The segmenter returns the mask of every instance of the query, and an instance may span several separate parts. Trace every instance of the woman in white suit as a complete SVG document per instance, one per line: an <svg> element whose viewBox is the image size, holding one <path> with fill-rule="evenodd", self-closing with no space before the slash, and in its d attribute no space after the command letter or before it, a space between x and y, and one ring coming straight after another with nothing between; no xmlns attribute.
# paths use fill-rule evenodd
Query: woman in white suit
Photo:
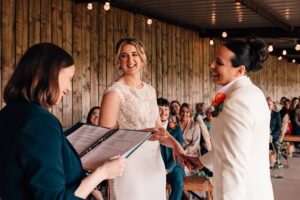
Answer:
<svg viewBox="0 0 300 200"><path fill-rule="evenodd" d="M254 40L249 41L231 40L219 48L216 54L216 57L210 66L214 83L223 86L218 92L219 99L215 99L214 103L217 111L217 116L214 121L211 128L212 150L200 158L190 157L186 160L186 165L193 170L202 168L204 166L212 170L214 174L214 200L274 200L270 177L269 160L268 155L270 128L270 114L264 94L259 88L255 86L247 76L247 72L260 70L268 56L267 47L262 41Z"/></svg>

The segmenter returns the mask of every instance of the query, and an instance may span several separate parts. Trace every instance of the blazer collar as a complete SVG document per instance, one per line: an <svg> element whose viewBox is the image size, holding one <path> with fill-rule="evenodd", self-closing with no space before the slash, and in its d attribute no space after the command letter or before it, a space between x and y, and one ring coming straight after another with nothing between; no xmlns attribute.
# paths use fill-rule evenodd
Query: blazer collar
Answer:
<svg viewBox="0 0 300 200"><path fill-rule="evenodd" d="M235 83L231 85L231 87L226 90L225 93L228 96L234 91L239 88L242 87L247 86L252 84L252 82L249 77L245 77L245 78L240 79L235 82Z"/></svg>

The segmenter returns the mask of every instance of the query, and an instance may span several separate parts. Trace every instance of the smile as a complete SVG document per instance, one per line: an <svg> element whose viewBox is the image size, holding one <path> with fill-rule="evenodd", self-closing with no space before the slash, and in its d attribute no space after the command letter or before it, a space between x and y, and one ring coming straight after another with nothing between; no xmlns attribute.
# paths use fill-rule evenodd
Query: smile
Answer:
<svg viewBox="0 0 300 200"><path fill-rule="evenodd" d="M131 64L126 66L129 68L133 68L136 67L136 64Z"/></svg>

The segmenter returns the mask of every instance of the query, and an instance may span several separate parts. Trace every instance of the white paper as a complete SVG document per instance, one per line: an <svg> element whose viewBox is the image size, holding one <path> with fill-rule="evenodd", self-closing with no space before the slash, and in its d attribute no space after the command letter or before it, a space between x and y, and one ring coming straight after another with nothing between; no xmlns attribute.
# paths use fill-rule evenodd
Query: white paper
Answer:
<svg viewBox="0 0 300 200"><path fill-rule="evenodd" d="M86 125L82 125L82 126L68 136L67 137L67 138L72 145L74 147L78 154L82 153L85 150L96 141L100 138L107 134L110 129L98 126Z"/></svg>
<svg viewBox="0 0 300 200"><path fill-rule="evenodd" d="M137 146L147 138L150 136L151 132L136 131L120 129L111 136L106 140L96 147L82 157L81 158L82 164L85 169L94 169L103 163L103 162L111 157L115 156L120 155L123 157L125 157L131 153Z"/></svg>

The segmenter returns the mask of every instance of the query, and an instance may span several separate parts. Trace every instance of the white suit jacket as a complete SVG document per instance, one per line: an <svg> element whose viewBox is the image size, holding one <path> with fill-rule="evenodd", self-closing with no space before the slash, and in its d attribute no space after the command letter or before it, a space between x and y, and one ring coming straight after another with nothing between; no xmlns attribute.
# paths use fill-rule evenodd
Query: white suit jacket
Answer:
<svg viewBox="0 0 300 200"><path fill-rule="evenodd" d="M274 200L273 193L270 177L269 157L270 113L263 92L251 82L250 78L245 78L236 81L225 93L226 95L222 110L214 121L210 132L212 143L212 150L200 158L203 165L212 170L214 174L214 200Z"/></svg>

